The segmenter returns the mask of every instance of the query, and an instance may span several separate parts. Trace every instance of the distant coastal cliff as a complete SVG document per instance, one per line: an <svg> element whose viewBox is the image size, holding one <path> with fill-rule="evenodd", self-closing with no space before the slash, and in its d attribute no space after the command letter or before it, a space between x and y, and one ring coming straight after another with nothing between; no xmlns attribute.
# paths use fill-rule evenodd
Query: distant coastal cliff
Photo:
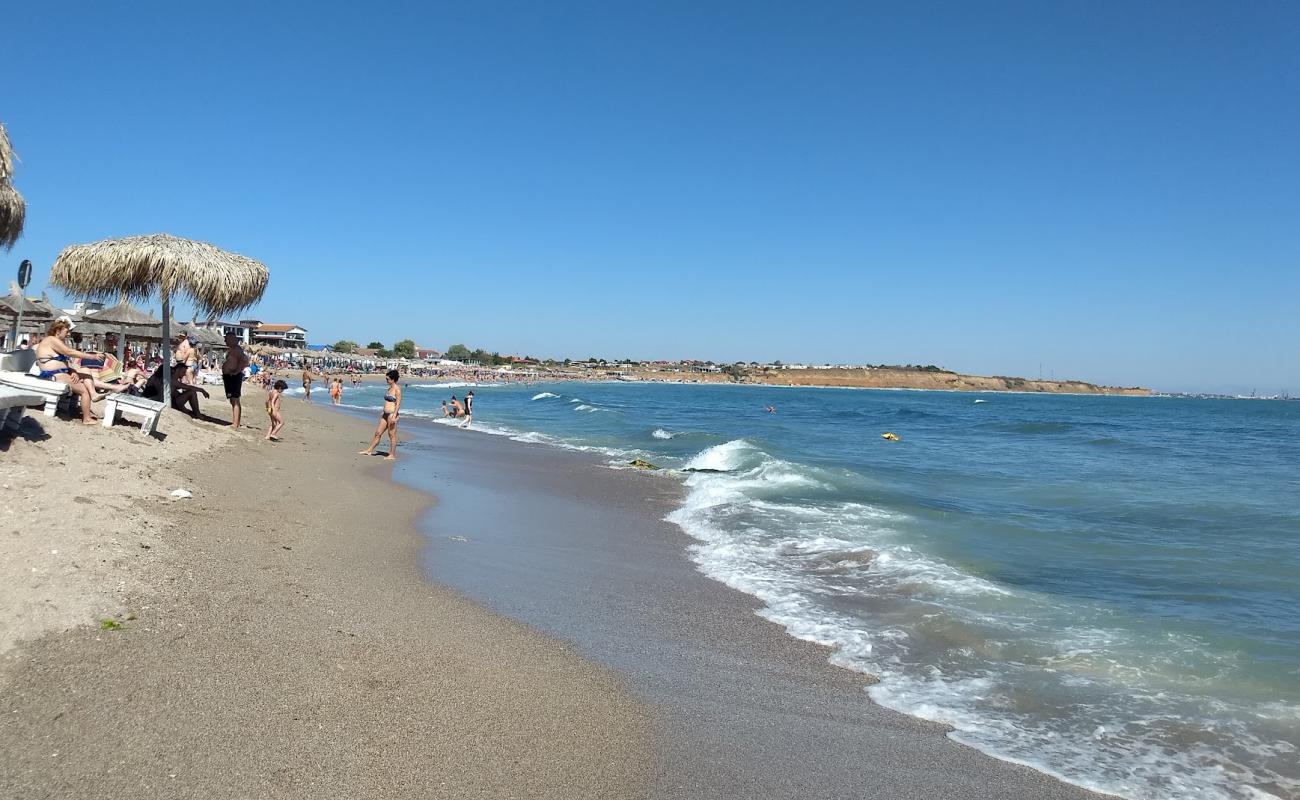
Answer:
<svg viewBox="0 0 1300 800"><path fill-rule="evenodd" d="M719 374L691 375L692 379L699 378L701 382L734 382L771 385L967 391L1001 391L1148 396L1152 394L1151 389L1139 387L1113 387L1072 380L1040 380L1000 376L976 376L941 370L882 367L872 368L811 368L801 369L760 367L746 369L737 374ZM634 371L634 375L648 379L683 379L681 374Z"/></svg>

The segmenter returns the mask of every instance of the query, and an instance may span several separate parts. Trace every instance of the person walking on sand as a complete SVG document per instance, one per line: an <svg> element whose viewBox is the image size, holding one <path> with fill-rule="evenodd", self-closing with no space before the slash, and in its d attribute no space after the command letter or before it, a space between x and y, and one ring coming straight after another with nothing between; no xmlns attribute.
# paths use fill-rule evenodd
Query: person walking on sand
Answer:
<svg viewBox="0 0 1300 800"><path fill-rule="evenodd" d="M281 410L281 401L284 391L289 387L284 380L277 380L268 394L266 402L266 409L269 419L269 426L265 437L266 441L277 441L274 437L279 433L285 425Z"/></svg>
<svg viewBox="0 0 1300 800"><path fill-rule="evenodd" d="M226 334L225 339L227 354L221 368L222 378L225 394L231 405L231 428L236 429L240 428L242 411L241 402L242 388L245 377L245 369L249 367L249 358L241 346L238 337L233 334Z"/></svg>
<svg viewBox="0 0 1300 800"><path fill-rule="evenodd" d="M311 402L311 392L312 376L309 367L304 366L302 377L302 384L304 391L304 402Z"/></svg>
<svg viewBox="0 0 1300 800"><path fill-rule="evenodd" d="M474 392L471 390L466 394L464 402L464 421L457 427L464 428L469 428L472 422L473 410Z"/></svg>
<svg viewBox="0 0 1300 800"><path fill-rule="evenodd" d="M402 390L399 385L400 373L394 369L390 369L386 374L388 386L384 399L384 404L379 423L369 446L364 450L358 452L363 455L372 455L382 436L387 432L390 444L387 460L395 460L396 456L397 443L396 432L402 396Z"/></svg>

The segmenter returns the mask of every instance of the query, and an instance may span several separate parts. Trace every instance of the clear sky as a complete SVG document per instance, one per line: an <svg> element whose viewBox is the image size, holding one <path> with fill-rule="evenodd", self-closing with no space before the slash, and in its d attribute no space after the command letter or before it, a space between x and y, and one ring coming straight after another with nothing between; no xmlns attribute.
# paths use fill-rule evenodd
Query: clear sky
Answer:
<svg viewBox="0 0 1300 800"><path fill-rule="evenodd" d="M3 14L4 67L0 111L22 160L15 182L30 203L25 237L0 262L34 261L38 291L63 245L159 231L205 240L265 261L273 276L257 317L307 326L312 342L413 339L545 356L931 363L978 373L1061 376L1166 389L1300 391L1300 10L1298 2L795 3L791 2L165 2L13 0Z"/></svg>

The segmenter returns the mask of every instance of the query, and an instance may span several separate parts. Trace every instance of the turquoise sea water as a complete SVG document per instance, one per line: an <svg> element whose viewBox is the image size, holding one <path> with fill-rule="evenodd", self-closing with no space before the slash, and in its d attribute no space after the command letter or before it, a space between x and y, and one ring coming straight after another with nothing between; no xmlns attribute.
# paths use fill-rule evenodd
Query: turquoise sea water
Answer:
<svg viewBox="0 0 1300 800"><path fill-rule="evenodd" d="M639 456L671 470L662 479L685 482L685 500L671 518L696 540L689 554L702 572L763 600L763 614L797 636L834 647L833 662L880 677L869 694L885 706L954 726L952 737L999 757L1030 765L1084 786L1136 798L1300 798L1300 403L644 384L476 386L476 427L521 439L595 450L617 466ZM466 387L411 380L405 395L404 415L435 418L440 401ZM347 405L378 408L380 387L346 390Z"/></svg>

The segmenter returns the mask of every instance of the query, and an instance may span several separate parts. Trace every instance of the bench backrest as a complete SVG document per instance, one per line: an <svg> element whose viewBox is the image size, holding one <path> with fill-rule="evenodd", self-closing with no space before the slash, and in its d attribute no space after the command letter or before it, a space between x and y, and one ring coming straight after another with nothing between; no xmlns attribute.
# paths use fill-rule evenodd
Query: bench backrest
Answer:
<svg viewBox="0 0 1300 800"><path fill-rule="evenodd" d="M35 362L36 352L34 347L0 355L0 371L28 372Z"/></svg>

